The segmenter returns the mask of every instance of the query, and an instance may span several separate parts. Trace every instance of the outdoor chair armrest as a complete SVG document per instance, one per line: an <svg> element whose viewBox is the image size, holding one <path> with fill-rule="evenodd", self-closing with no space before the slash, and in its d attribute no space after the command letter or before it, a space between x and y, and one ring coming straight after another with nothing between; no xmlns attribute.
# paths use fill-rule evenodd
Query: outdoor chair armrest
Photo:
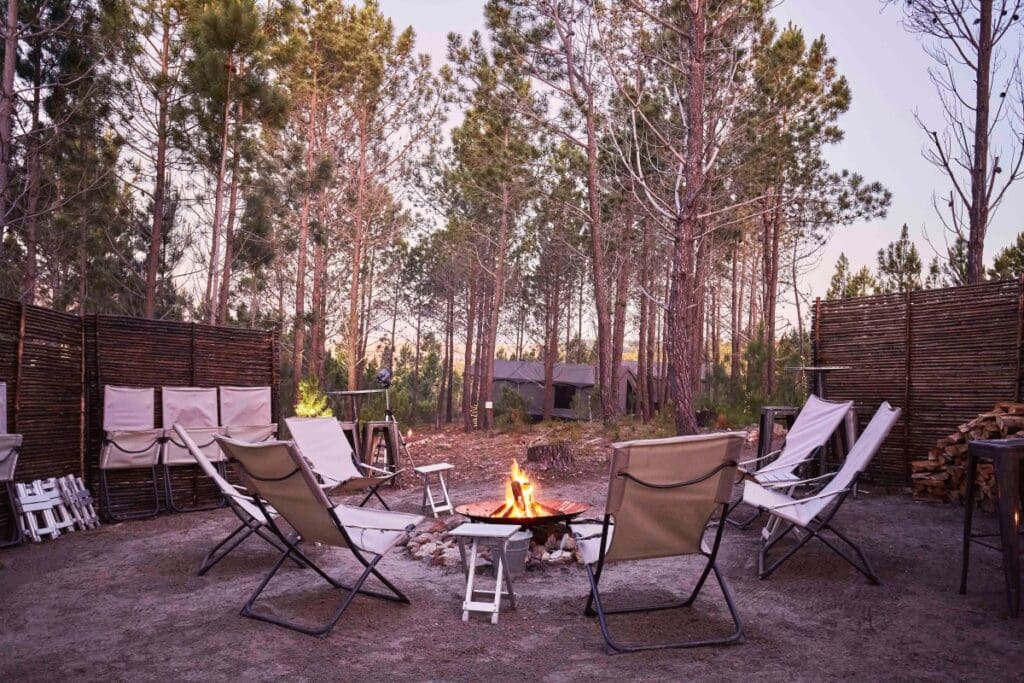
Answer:
<svg viewBox="0 0 1024 683"><path fill-rule="evenodd" d="M364 463L357 463L358 467L365 470L370 470L383 473L390 475L393 473L389 470ZM399 470L394 473L397 474L400 470Z"/></svg>
<svg viewBox="0 0 1024 683"><path fill-rule="evenodd" d="M813 457L809 457L797 462L790 462L779 465L765 467L758 470L754 473L764 473L771 472L782 469L793 469L797 467L813 460Z"/></svg>
<svg viewBox="0 0 1024 683"><path fill-rule="evenodd" d="M802 486L818 481L833 478L838 472L830 472L819 476L807 479L791 481L787 481L771 483L765 483L759 484L765 488L788 488Z"/></svg>
<svg viewBox="0 0 1024 683"><path fill-rule="evenodd" d="M781 504L765 506L766 510L774 510L801 504L812 501L826 498L830 498L849 491L849 489L841 489L839 490L827 493L821 493L808 497L792 500Z"/></svg>
<svg viewBox="0 0 1024 683"><path fill-rule="evenodd" d="M741 461L737 464L742 467L743 466L758 462L758 461L768 459L777 456L782 453L782 449L778 449L762 456L757 457L747 460Z"/></svg>

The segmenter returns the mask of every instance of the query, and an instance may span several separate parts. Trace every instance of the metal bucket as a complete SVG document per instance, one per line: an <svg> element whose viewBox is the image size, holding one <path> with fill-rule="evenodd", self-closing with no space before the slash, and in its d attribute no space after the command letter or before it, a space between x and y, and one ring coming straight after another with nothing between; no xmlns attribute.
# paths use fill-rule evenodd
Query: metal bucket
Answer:
<svg viewBox="0 0 1024 683"><path fill-rule="evenodd" d="M509 566L504 569L513 577L519 576L524 572L526 558L529 552L532 535L531 531L519 531L512 535L507 542L506 551L506 558ZM492 552L492 564L496 567L497 559L497 552Z"/></svg>

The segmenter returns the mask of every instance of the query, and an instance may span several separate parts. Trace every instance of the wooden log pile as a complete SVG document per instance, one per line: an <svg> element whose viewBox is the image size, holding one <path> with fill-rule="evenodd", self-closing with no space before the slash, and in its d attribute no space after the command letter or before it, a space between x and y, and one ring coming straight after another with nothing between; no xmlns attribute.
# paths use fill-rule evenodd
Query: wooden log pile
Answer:
<svg viewBox="0 0 1024 683"><path fill-rule="evenodd" d="M1000 402L991 410L959 426L952 434L939 440L929 453L928 459L911 461L912 490L915 499L939 502L953 502L963 500L966 489L966 468L968 444L972 440L989 439L1001 439L1024 435L1024 403ZM992 463L981 461L978 466L976 481L977 501L985 507L993 507L996 493L994 470Z"/></svg>

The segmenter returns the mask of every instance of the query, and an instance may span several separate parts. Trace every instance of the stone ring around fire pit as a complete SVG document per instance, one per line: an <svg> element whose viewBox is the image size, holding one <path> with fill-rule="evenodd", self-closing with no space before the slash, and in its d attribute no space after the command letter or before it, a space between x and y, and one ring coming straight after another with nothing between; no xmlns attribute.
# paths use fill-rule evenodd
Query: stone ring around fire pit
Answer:
<svg viewBox="0 0 1024 683"><path fill-rule="evenodd" d="M474 522L501 524L517 524L526 527L549 525L570 520L588 510L591 505L567 500L549 500L535 501L532 511L535 514L520 516L515 513L520 510L509 510L505 500L496 499L464 504L456 507L456 512L467 517Z"/></svg>

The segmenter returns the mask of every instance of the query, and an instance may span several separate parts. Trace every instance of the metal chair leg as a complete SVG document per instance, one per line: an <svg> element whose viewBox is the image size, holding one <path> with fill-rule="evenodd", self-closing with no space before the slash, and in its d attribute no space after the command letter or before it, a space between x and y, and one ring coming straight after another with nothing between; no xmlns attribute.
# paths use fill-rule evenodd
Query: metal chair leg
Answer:
<svg viewBox="0 0 1024 683"><path fill-rule="evenodd" d="M117 522L130 520L147 519L157 516L160 510L160 500L158 482L158 477L155 464L150 467L154 506L151 510L139 513L115 514L113 510L113 504L108 477L107 470L100 469L101 503L101 511L107 518Z"/></svg>

